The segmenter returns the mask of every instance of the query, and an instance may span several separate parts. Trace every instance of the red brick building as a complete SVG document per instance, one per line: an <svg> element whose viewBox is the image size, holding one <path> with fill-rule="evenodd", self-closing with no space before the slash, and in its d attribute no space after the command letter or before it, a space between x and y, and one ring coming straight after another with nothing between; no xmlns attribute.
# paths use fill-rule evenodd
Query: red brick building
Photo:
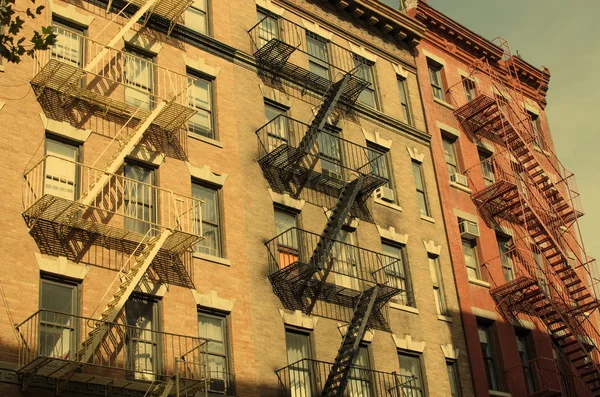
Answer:
<svg viewBox="0 0 600 397"><path fill-rule="evenodd" d="M499 38L491 42L437 11L422 0L407 12L428 28L417 50L417 66L439 188L472 371L476 396L597 395L599 388L597 314L589 315L597 305L594 290L595 260L586 256L576 219L582 215L573 175L567 171L556 157L545 112L546 98L550 75L546 67L539 69L512 55L507 42Z"/></svg>

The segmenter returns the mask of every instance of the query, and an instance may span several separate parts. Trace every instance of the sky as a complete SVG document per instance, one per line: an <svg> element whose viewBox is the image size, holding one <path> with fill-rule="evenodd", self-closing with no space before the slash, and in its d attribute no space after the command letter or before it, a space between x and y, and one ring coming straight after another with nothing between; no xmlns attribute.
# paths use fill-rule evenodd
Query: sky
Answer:
<svg viewBox="0 0 600 397"><path fill-rule="evenodd" d="M529 63L537 67L545 66L550 69L551 76L547 98L548 104L546 110L557 154L565 167L576 175L585 214L579 221L588 255L600 259L600 152L598 148L600 141L600 81L598 77L600 68L600 25L597 20L600 10L599 0L427 0L431 6L489 40L501 36L509 41L513 55L516 51Z"/></svg>

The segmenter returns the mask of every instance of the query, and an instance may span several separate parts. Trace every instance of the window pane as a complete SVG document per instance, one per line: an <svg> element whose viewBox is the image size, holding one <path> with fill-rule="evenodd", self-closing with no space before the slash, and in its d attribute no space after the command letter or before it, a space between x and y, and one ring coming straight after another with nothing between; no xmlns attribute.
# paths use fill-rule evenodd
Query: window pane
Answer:
<svg viewBox="0 0 600 397"><path fill-rule="evenodd" d="M45 166L45 172L44 193L74 201L76 197L76 186L77 166L75 163L78 159L78 148L75 146L56 141L51 139L46 139L46 155L53 156L47 158Z"/></svg>
<svg viewBox="0 0 600 397"><path fill-rule="evenodd" d="M451 395L453 397L458 397L462 395L461 391L458 374L457 369L457 364L454 362L447 362L446 364L449 381L450 385Z"/></svg>
<svg viewBox="0 0 600 397"><path fill-rule="evenodd" d="M420 165L414 162L412 164L414 180L416 185L417 190L422 191L424 191L424 188L422 175Z"/></svg>
<svg viewBox="0 0 600 397"><path fill-rule="evenodd" d="M455 143L445 138L442 139L445 157L445 161L446 161L449 174L450 175L454 174L459 172L457 160L456 155Z"/></svg>
<svg viewBox="0 0 600 397"><path fill-rule="evenodd" d="M225 346L225 319L202 315L199 315L199 337L215 340L208 343L208 349L209 353L226 355Z"/></svg>
<svg viewBox="0 0 600 397"><path fill-rule="evenodd" d="M125 181L124 192L125 229L144 234L150 230L151 224L156 223L156 213L155 200L156 190L153 188L154 184L154 170L131 164L125 164L124 171L125 177L129 179Z"/></svg>
<svg viewBox="0 0 600 397"><path fill-rule="evenodd" d="M218 191L208 187L194 184L192 188L192 193L193 197L204 201L202 205L202 222L204 239L199 242L194 248L195 251L215 256L221 256L220 216Z"/></svg>
<svg viewBox="0 0 600 397"><path fill-rule="evenodd" d="M412 124L412 118L411 120L410 110L406 85L406 80L402 79L398 79L398 86L400 94L400 98L402 110L403 121L409 124Z"/></svg>
<svg viewBox="0 0 600 397"><path fill-rule="evenodd" d="M75 314L74 300L76 292L76 288L74 286L55 283L43 280L41 287L41 301L40 308L67 314Z"/></svg>
<svg viewBox="0 0 600 397"><path fill-rule="evenodd" d="M192 30L202 34L207 34L207 17L205 12L199 9L194 6L187 8L184 14L184 18L185 26Z"/></svg>
<svg viewBox="0 0 600 397"><path fill-rule="evenodd" d="M286 338L287 354L288 364L292 364L298 361L307 358L311 358L310 350L309 335L292 332L287 331L286 334Z"/></svg>

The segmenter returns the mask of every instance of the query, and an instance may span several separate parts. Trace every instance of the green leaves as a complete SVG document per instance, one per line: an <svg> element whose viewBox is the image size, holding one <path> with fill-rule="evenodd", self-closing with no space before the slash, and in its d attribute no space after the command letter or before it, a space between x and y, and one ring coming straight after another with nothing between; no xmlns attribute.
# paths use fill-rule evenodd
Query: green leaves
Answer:
<svg viewBox="0 0 600 397"><path fill-rule="evenodd" d="M37 16L41 15L45 7L41 5L34 8L27 8L24 12L15 9L15 0L0 0L0 58L3 58L12 63L20 63L22 55L34 56L35 51L49 49L56 41L56 36L53 32L52 26L45 26L41 27L41 32L34 30L26 45L27 37L21 32L24 28L26 20L34 20ZM31 4L35 4L35 0L31 0ZM21 17L24 13L27 19Z"/></svg>

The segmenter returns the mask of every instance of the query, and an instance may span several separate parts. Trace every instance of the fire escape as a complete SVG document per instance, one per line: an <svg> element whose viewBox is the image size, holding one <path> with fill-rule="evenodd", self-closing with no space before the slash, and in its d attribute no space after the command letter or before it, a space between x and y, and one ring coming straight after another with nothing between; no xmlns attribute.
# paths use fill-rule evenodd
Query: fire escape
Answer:
<svg viewBox="0 0 600 397"><path fill-rule="evenodd" d="M500 43L505 51L504 63L509 71L505 80L488 64L479 64L478 68L488 73L497 94L493 97L483 93L454 112L465 130L477 141L485 139L494 145L494 155L481 166L490 171L493 181L473 194L472 199L488 224L508 224L515 233L513 247L503 258L514 266L515 277L505 283L490 290L498 310L509 323L518 325L519 315L528 315L538 319L544 324L555 343L561 349L581 383L576 395L600 396L600 336L593 322L592 312L599 306L595 289L597 273L595 260L586 255L579 232L578 219L583 214L579 208L578 196L573 174L567 171L546 145L540 146L543 142L535 125L526 111L522 86L519 79L517 59L512 56L507 42L501 39ZM551 378L536 391L530 390L530 395L559 396L566 392Z"/></svg>
<svg viewBox="0 0 600 397"><path fill-rule="evenodd" d="M353 363L359 352L359 345L369 327L390 331L382 309L390 298L402 292L399 288L388 285L386 267L394 265L394 259L349 245L337 240L345 222L352 216L369 220L366 202L373 191L387 182L373 173L373 158L369 158L368 149L344 140L326 130L326 125L336 108L349 109L369 83L358 76L361 65L342 62L355 59L350 52L329 41L326 46L327 59L331 80L289 61L292 56L308 55L304 29L292 22L279 17L267 16L249 31L259 72L276 81L283 79L294 82L317 93L324 93L320 107L308 125L284 116L277 117L258 130L259 146L259 163L268 182L275 191L297 198L307 189L314 193L337 198L321 236L293 228L267 242L271 271L269 278L274 290L286 309L299 310L306 314L315 313L319 302L346 309L348 325L336 358L318 395L323 396L343 396ZM362 258L354 275L340 270L336 253L340 251L354 251L353 258ZM335 146L344 158L338 162L325 155L325 146ZM335 173L326 167L334 163Z"/></svg>
<svg viewBox="0 0 600 397"><path fill-rule="evenodd" d="M17 327L21 337L19 369L24 389L37 377L51 378L58 394L71 382L92 384L107 393L113 388L121 388L147 395L164 397L206 390L210 382L207 353L208 342L199 338L169 334L124 324L125 306L135 289L148 282L171 283L193 287L191 266L184 261L183 254L202 239L201 200L126 177L121 173L125 160L146 136L164 134L170 142L195 112L189 105L190 86L194 84L193 79L116 48L127 32L136 26L144 26L153 15L169 20L170 32L192 0L133 0L126 4L127 11L137 10L106 45L72 32L68 33L77 48L68 48L68 43L58 43L52 50L36 53L32 85L40 101L46 95L58 96L61 105L77 102L127 121L95 162L101 162L105 153L109 160L100 168L55 155L47 155L25 173L23 218L41 249L61 248L74 260L80 259L91 244L125 247L129 259L123 260L118 273L105 296L113 296L98 318L73 316L41 309ZM139 70L148 71L154 85L151 90L134 83L131 77ZM138 104L123 98L125 90L136 91L136 98L146 98ZM64 55L84 51L79 63ZM152 365L143 363L144 354L151 361ZM124 370L127 376L118 375L115 370ZM149 346L155 346L148 352L139 351Z"/></svg>

